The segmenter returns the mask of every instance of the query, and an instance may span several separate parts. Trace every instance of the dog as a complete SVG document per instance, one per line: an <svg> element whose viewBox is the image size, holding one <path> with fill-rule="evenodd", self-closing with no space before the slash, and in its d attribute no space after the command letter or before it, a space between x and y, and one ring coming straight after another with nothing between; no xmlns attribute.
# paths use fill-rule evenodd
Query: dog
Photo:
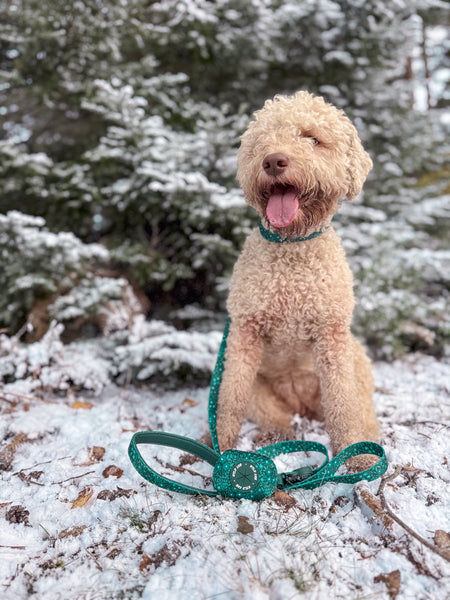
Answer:
<svg viewBox="0 0 450 600"><path fill-rule="evenodd" d="M261 227L254 229L246 240L231 277L227 307L231 320L217 410L217 430L221 451L235 447L244 417L255 422L262 431L281 439L293 439L292 417L296 414L324 421L335 454L354 442L379 439L379 427L372 404L373 384L371 363L363 347L351 334L350 327L354 305L353 278L340 241L330 222L344 199L353 200L360 192L372 165L370 157L363 148L356 129L344 113L319 97L302 90L291 96L279 96L267 101L243 134L238 152L238 179L247 203L258 212Z"/></svg>

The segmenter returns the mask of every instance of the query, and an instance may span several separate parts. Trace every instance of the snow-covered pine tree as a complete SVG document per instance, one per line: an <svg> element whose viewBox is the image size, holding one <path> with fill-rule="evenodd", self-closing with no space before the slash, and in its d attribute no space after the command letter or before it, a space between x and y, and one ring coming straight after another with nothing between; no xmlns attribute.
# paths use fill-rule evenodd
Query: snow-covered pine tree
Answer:
<svg viewBox="0 0 450 600"><path fill-rule="evenodd" d="M445 7L441 1L326 0L246 2L242 0L167 0L149 3L142 0L67 3L31 0L26 5L0 0L0 60L5 82L2 86L5 141L0 143L0 211L20 207L25 213L43 215L52 230L73 230L84 242L104 241L116 265L132 274L157 305L198 303L216 308L223 278L232 263L249 221L234 180L234 153L248 114L274 93L308 88L344 108L356 123L375 162L375 172L365 187L364 206L347 207L342 214L348 251L356 270L362 309L357 316L358 331L379 347L402 347L400 323L408 318L415 325L429 324L430 307L428 282L423 286L418 261L404 261L411 245L445 247L431 235L434 223L448 218L443 206L413 187L435 155L435 134L427 115L412 110L410 79L405 75L412 49L418 43L423 22L434 23ZM378 318L363 301L383 291ZM406 291L412 301L401 300L395 290ZM418 205L427 205L426 224ZM445 278L440 278L439 291L448 289ZM439 333L442 348L446 320ZM394 281L385 274L400 273ZM399 267L409 264L406 276Z"/></svg>

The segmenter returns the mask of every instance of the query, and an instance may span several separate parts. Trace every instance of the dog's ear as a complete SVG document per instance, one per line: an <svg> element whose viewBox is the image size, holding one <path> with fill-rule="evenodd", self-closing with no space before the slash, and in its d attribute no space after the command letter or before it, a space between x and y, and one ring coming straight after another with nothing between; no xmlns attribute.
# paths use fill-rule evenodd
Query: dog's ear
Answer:
<svg viewBox="0 0 450 600"><path fill-rule="evenodd" d="M348 180L348 188L346 196L349 200L353 200L360 194L365 180L373 165L372 161L368 153L364 150L355 127L349 122L350 126L348 130L349 139L348 152L347 174Z"/></svg>

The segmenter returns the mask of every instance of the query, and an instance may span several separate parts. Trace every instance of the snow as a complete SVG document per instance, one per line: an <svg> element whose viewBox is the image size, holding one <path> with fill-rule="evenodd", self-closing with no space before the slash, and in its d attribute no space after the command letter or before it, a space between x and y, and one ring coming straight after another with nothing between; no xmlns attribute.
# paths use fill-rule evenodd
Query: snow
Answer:
<svg viewBox="0 0 450 600"><path fill-rule="evenodd" d="M10 470L3 470L0 497L0 575L2 599L45 598L49 600L89 598L198 599L221 597L228 599L342 598L371 596L389 599L385 582L373 582L378 575L400 570L398 600L444 598L450 594L450 570L447 562L413 538L396 524L389 531L358 498L357 486L329 484L315 490L290 491L295 503L289 509L271 498L261 502L186 496L167 492L144 481L131 466L126 453L132 432L152 428L200 438L207 430L207 388L162 392L150 387L118 387L106 379L95 340L69 345L77 386L54 393L36 390L32 378L4 384L0 398L2 445L0 455L4 463L5 449L22 435L27 437L12 450ZM396 464L405 467L397 478L387 484L384 496L396 515L432 544L435 530L450 531L450 489L448 432L450 363L417 353L392 363L375 363L376 407L382 426L383 441L392 473ZM198 461L181 472L169 466L179 464L180 453L170 449L145 447L147 459L165 475L203 488L211 467ZM296 418L297 436L330 444L322 423ZM252 423L244 423L239 448L251 449L256 429ZM14 524L5 517L14 505L29 510L28 519ZM91 379L103 379L103 385L83 387L82 380L89 370ZM106 478L105 468L113 464L124 472ZM92 494L83 505L72 507L82 491ZM376 494L380 481L358 484ZM154 324L147 327L171 333L170 327ZM216 333L211 335L210 347L217 347ZM51 347L49 339L40 346Z"/></svg>

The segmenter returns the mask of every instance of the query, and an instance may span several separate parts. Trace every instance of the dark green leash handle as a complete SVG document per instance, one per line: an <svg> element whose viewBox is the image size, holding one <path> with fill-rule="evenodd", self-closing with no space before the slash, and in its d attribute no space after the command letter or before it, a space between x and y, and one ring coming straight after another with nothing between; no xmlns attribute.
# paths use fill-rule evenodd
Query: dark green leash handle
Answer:
<svg viewBox="0 0 450 600"><path fill-rule="evenodd" d="M379 477L387 470L387 462L383 447L373 442L359 442L348 447L328 462L328 455L326 447L318 442L304 441L290 441L277 443L253 452L246 452L235 450L229 450L221 454L201 443L186 437L168 433L167 432L139 432L133 435L128 451L131 462L142 477L159 487L172 491L187 494L202 494L210 496L220 495L233 498L245 498L253 500L261 500L270 496L278 489L284 490L297 488L312 489L329 482L352 484L364 479L369 481ZM215 490L201 489L174 481L158 473L145 462L138 448L139 444L161 445L176 448L190 453L207 462L214 467L212 480ZM287 473L278 473L272 458L278 455L300 451L304 452L313 451L323 453L326 459L319 468L303 467ZM380 457L379 461L370 468L360 472L335 476L336 472L347 460L361 454L370 454Z"/></svg>

